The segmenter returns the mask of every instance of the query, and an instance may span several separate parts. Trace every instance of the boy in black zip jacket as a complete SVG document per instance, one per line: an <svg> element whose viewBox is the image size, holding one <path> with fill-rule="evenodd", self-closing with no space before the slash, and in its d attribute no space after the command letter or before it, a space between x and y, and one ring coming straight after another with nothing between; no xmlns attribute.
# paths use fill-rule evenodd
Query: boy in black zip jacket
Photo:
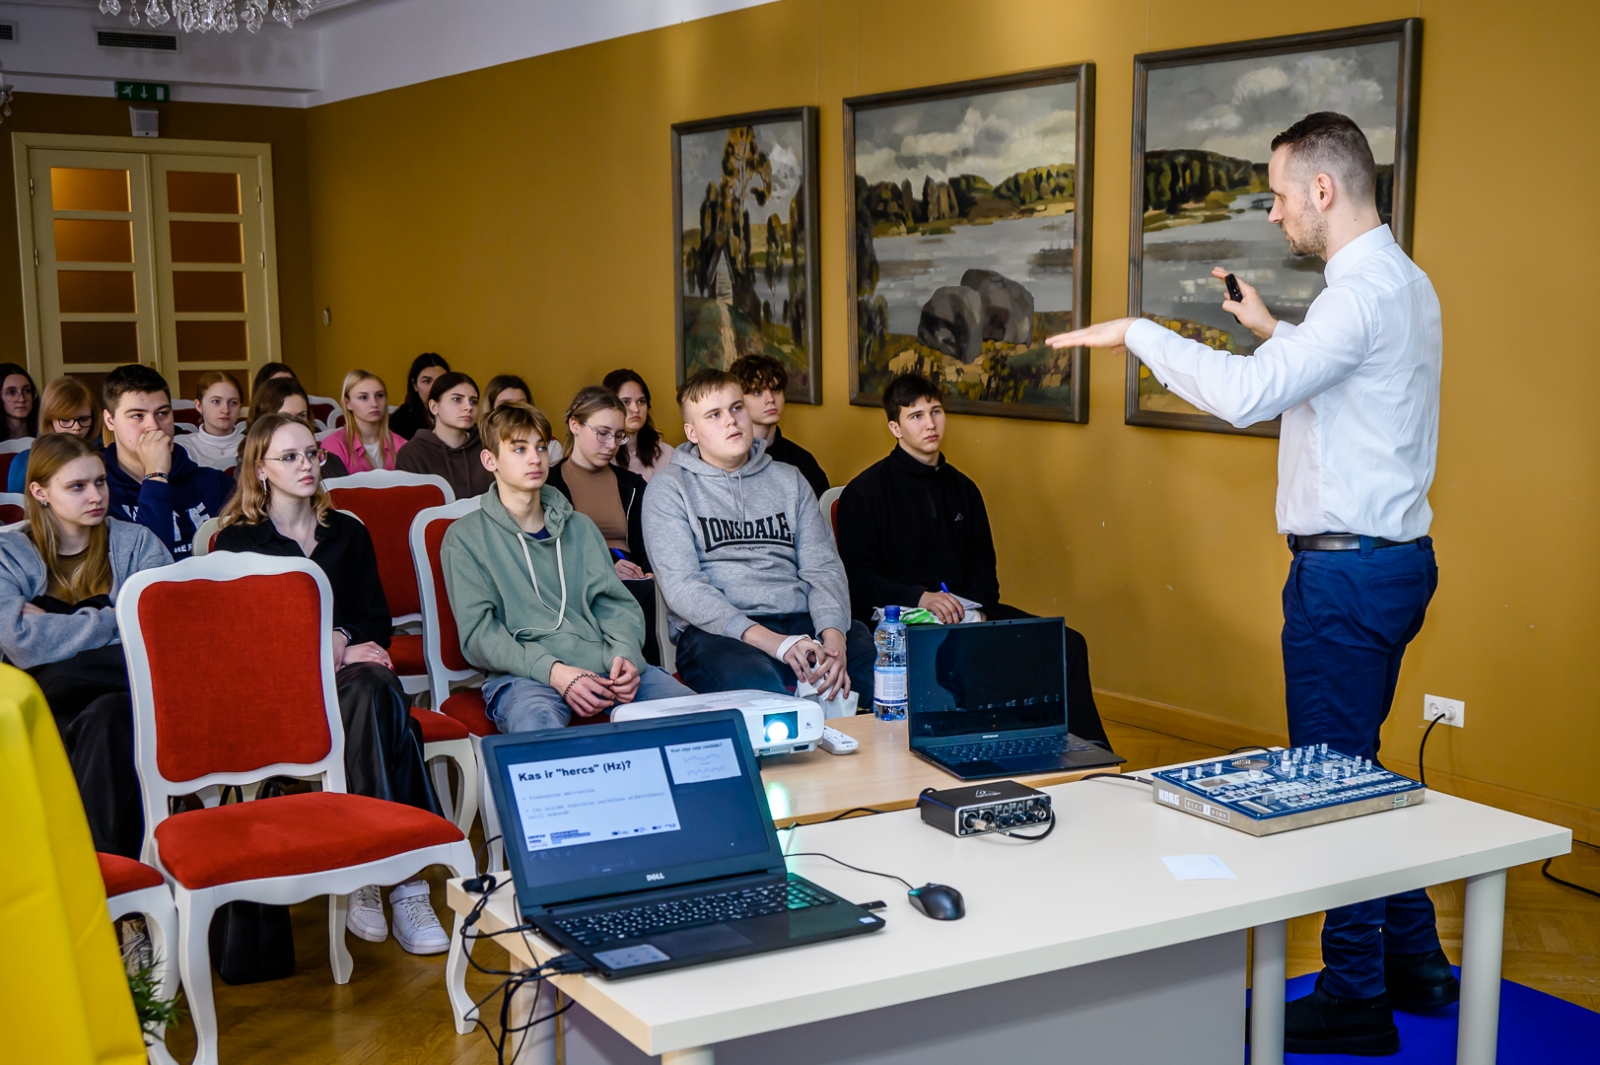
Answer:
<svg viewBox="0 0 1600 1065"><path fill-rule="evenodd" d="M1035 616L1000 601L996 554L986 508L977 485L945 460L940 449L946 426L941 392L933 382L917 374L904 374L889 383L882 395L889 428L898 442L892 453L851 480L838 500L836 537L849 582L852 616L871 626L874 606L923 606L945 623L960 623L965 609L956 596L978 602L983 620L1006 620ZM1106 742L1089 678L1087 644L1081 634L1066 628L1067 681L1071 731L1082 739Z"/></svg>
<svg viewBox="0 0 1600 1065"><path fill-rule="evenodd" d="M175 433L169 388L164 378L150 367L134 364L119 367L108 374L103 384L104 424L116 440L103 451L113 516L142 525L154 532L176 561L190 556L196 530L208 519L219 515L234 490L235 480L223 471L201 466L172 441Z"/></svg>

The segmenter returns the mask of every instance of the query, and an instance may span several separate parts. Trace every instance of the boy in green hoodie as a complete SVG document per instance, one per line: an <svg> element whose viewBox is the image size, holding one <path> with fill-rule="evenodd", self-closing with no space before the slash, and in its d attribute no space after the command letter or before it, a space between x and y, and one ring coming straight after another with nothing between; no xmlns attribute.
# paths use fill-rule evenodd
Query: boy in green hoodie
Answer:
<svg viewBox="0 0 1600 1065"><path fill-rule="evenodd" d="M513 402L487 413L481 421L482 461L496 483L482 498L481 509L454 522L440 549L443 573L466 659L489 676L482 689L489 716L504 733L564 727L574 713L587 718L624 703L694 694L664 671L645 663L642 646L646 624L640 607L617 576L604 536L590 519L578 513L560 492L546 485L551 428L545 414L526 404Z"/></svg>

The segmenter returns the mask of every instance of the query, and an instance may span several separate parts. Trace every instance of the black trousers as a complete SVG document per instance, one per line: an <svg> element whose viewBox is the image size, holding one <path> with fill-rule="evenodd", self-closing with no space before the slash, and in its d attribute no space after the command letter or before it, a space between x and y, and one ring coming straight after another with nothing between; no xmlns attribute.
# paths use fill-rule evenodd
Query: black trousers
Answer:
<svg viewBox="0 0 1600 1065"><path fill-rule="evenodd" d="M623 580L624 586L636 600L643 611L645 622L645 634L643 652L647 664L661 666L656 615L656 582L652 579L646 580Z"/></svg>
<svg viewBox="0 0 1600 1065"><path fill-rule="evenodd" d="M442 812L425 767L420 726L409 715L409 701L393 671L371 662L347 664L336 673L337 696L345 733L345 769L347 792L405 804L438 814Z"/></svg>
<svg viewBox="0 0 1600 1065"><path fill-rule="evenodd" d="M797 685L793 668L744 642L689 626L680 636L677 643L677 668L683 682L696 692L703 693L743 689L754 689L792 695ZM866 712L870 712L876 651L871 634L860 621L852 621L846 634L846 668L853 690L859 693ZM773 631L787 636L812 633L813 623L810 614L797 613L771 616L753 616L752 620Z"/></svg>
<svg viewBox="0 0 1600 1065"><path fill-rule="evenodd" d="M139 783L134 763L131 699L123 649L119 644L91 650L29 671L44 693L67 752L97 851L138 859L144 831Z"/></svg>
<svg viewBox="0 0 1600 1065"><path fill-rule="evenodd" d="M1065 642L1068 721L1070 732L1081 739L1102 743L1110 747L1094 698L1090 677L1088 648L1085 638L1069 626L1065 626ZM992 621L1033 618L1037 616L1005 604L997 604L985 612L985 617Z"/></svg>

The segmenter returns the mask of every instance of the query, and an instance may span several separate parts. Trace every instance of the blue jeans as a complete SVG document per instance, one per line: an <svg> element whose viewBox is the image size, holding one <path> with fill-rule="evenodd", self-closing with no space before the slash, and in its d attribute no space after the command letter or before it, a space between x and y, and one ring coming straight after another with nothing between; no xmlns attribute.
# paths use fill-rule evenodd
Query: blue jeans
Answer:
<svg viewBox="0 0 1600 1065"><path fill-rule="evenodd" d="M702 693L747 689L793 695L797 682L793 668L750 644L690 626L676 640L676 667L685 684ZM863 707L871 707L876 650L871 633L861 621L852 621L846 634L846 667L852 690L861 693ZM813 634L813 620L808 613L753 617L758 624L786 636Z"/></svg>
<svg viewBox="0 0 1600 1065"><path fill-rule="evenodd" d="M1380 728L1390 711L1405 648L1420 630L1439 577L1430 537L1411 544L1376 549L1364 538L1360 551L1295 551L1283 596L1284 624L1282 636L1290 742L1296 746L1327 743L1330 749L1353 756L1377 758ZM1328 910L1323 931L1324 989L1337 996L1371 998L1385 991L1383 958L1386 953L1417 953L1439 949L1434 910L1424 889Z"/></svg>
<svg viewBox="0 0 1600 1065"><path fill-rule="evenodd" d="M487 705L487 715L503 733L525 732L565 727L571 719L572 711L552 686L527 678L502 675L491 678L483 685L483 696ZM658 667L648 665L641 673L641 679L635 702L686 696L696 694Z"/></svg>

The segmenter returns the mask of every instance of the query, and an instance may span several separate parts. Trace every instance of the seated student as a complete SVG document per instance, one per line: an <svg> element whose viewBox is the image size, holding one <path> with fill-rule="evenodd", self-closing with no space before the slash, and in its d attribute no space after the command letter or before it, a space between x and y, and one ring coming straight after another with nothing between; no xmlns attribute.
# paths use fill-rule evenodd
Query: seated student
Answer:
<svg viewBox="0 0 1600 1065"><path fill-rule="evenodd" d="M390 430L386 388L380 377L360 369L347 373L341 392L341 400L345 413L343 425L324 438L323 445L329 453L337 457L350 474L382 469L395 470L399 448L407 441Z"/></svg>
<svg viewBox="0 0 1600 1065"><path fill-rule="evenodd" d="M61 375L47 385L39 405L40 434L68 433L90 441L98 451L100 444L98 401L91 389L81 379L68 375ZM26 491L30 451L22 451L14 457L8 471L6 491L20 495Z"/></svg>
<svg viewBox="0 0 1600 1065"><path fill-rule="evenodd" d="M479 407L478 389L473 379L464 373L448 372L435 379L428 396L428 408L434 427L420 429L399 450L395 469L413 473L438 475L449 483L458 500L480 495L493 483L493 476L483 466L480 456L482 448L476 421Z"/></svg>
<svg viewBox="0 0 1600 1065"><path fill-rule="evenodd" d="M588 718L623 703L693 694L664 671L645 662L642 646L646 627L640 607L619 580L603 536L590 519L574 511L564 495L547 484L549 423L541 411L524 404L508 404L487 413L481 421L484 465L494 473L496 485L483 495L481 509L454 522L441 545L444 576L465 659L489 676L482 690L489 716L503 732L521 732L566 726L573 713Z"/></svg>
<svg viewBox="0 0 1600 1065"><path fill-rule="evenodd" d="M202 419L202 425L194 432L178 434L176 441L200 465L224 471L231 470L237 465L239 448L246 428L240 418L241 392L238 383L231 374L221 371L211 371L202 375L196 384L196 405Z"/></svg>
<svg viewBox="0 0 1600 1065"><path fill-rule="evenodd" d="M526 382L518 375L502 374L492 378L485 389L483 402L480 409L485 412L491 411L504 404L513 402L534 405L530 390ZM551 464L560 462L564 456L564 450L559 440L549 440L548 445L548 457Z"/></svg>
<svg viewBox="0 0 1600 1065"><path fill-rule="evenodd" d="M279 377L271 380L259 386L254 395L250 415L251 424L270 414L282 413L300 420L315 433L316 428L311 415L308 395L295 379ZM348 476L348 470L337 456L325 452L325 459L321 471L323 481Z"/></svg>
<svg viewBox="0 0 1600 1065"><path fill-rule="evenodd" d="M360 520L333 509L320 477L322 451L310 429L300 419L276 413L252 422L242 450L240 488L223 513L215 550L309 559L324 572L332 589L333 659L338 702L345 733L345 769L348 792L401 803L438 813L440 809L423 762L421 735L387 652L393 630L371 539ZM431 955L447 950L450 942L429 905L427 882L415 878L390 892L395 937L405 951ZM368 941L381 942L388 935L379 888L368 885L351 894L347 919L348 930Z"/></svg>
<svg viewBox="0 0 1600 1065"><path fill-rule="evenodd" d="M39 429L39 413L36 387L28 371L19 364L9 363L0 363L0 409L4 416L4 432L0 439L7 440L36 437Z"/></svg>
<svg viewBox="0 0 1600 1065"><path fill-rule="evenodd" d="M112 513L123 520L136 521L153 531L176 560L189 557L197 528L220 511L233 493L234 479L222 471L198 465L183 448L174 446L174 430L169 388L161 375L149 367L134 364L119 367L108 374L103 383L104 423L115 439L103 452L111 490Z"/></svg>
<svg viewBox="0 0 1600 1065"><path fill-rule="evenodd" d="M642 503L647 484L641 476L614 463L618 450L628 439L624 429L626 411L616 394L602 386L589 386L579 391L565 414L571 454L551 465L548 483L562 493L578 512L590 518L600 529L615 559L616 572L639 603L646 619L645 654L651 665L660 665L656 632L654 587L643 536Z"/></svg>
<svg viewBox="0 0 1600 1065"><path fill-rule="evenodd" d="M272 380L286 379L299 383L298 377L295 371L285 363L277 362L268 362L259 369L252 383L252 391L253 395L259 391L263 385Z"/></svg>
<svg viewBox="0 0 1600 1065"><path fill-rule="evenodd" d="M728 370L740 381L755 436L766 443L766 452L773 461L786 463L799 469L818 498L830 487L828 477L810 452L784 436L779 425L786 404L787 370L777 358L763 354L741 356Z"/></svg>
<svg viewBox="0 0 1600 1065"><path fill-rule="evenodd" d="M29 672L41 687L68 752L97 850L137 858L142 845L143 825L139 787L135 769L129 684L113 604L126 579L142 570L170 564L171 558L153 533L142 526L107 517L110 493L99 448L78 436L64 431L39 438L30 452L26 526L0 534L0 648L8 662Z"/></svg>
<svg viewBox="0 0 1600 1065"><path fill-rule="evenodd" d="M695 372L678 392L688 442L679 446L645 495L644 530L660 593L666 597L677 649L677 668L685 683L700 692L753 688L776 692L792 691L803 678L829 699L855 690L870 700L876 654L871 634L861 622L851 622L846 575L814 494L796 467L774 462L753 434L740 382L728 372L707 369Z"/></svg>
<svg viewBox="0 0 1600 1065"><path fill-rule="evenodd" d="M440 376L451 371L448 362L437 353L422 353L414 359L408 372L406 394L402 403L390 416L390 430L406 440L412 439L419 430L432 428L433 420L427 401L434 383Z"/></svg>
<svg viewBox="0 0 1600 1065"><path fill-rule="evenodd" d="M627 411L626 429L631 444L618 449L616 465L624 466L643 477L647 482L670 461L672 449L664 444L651 416L651 394L643 378L631 369L622 368L612 371L604 377L602 384L616 393Z"/></svg>
<svg viewBox="0 0 1600 1065"><path fill-rule="evenodd" d="M918 374L904 374L891 381L882 392L889 430L898 443L889 456L864 470L843 491L836 514L839 551L849 578L852 613L859 619L870 621L874 606L923 606L945 623L960 623L965 611L957 596L977 602L984 620L1004 620L1035 616L1000 602L996 555L984 501L977 485L945 460L940 450L946 427L941 391L932 381ZM1082 739L1107 742L1090 683L1087 645L1081 633L1066 628L1067 690L1071 731Z"/></svg>

